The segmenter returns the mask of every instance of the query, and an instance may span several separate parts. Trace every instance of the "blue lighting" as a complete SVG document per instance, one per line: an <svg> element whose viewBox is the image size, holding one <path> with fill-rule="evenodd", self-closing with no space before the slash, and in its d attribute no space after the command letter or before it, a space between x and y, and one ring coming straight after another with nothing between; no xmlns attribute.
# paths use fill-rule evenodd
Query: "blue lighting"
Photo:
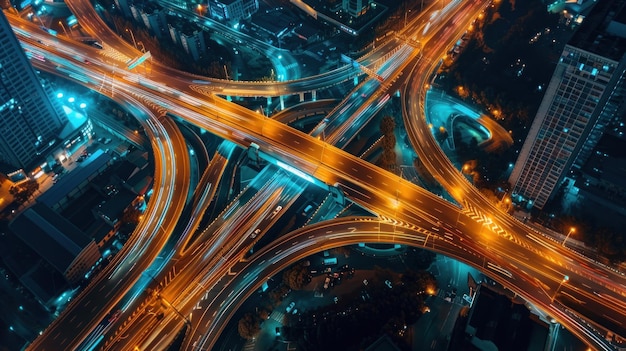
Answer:
<svg viewBox="0 0 626 351"><path fill-rule="evenodd" d="M314 183L314 179L310 176L295 168L289 165L285 164L280 161L277 161L277 165L282 168L300 177L301 178L306 180L312 183Z"/></svg>

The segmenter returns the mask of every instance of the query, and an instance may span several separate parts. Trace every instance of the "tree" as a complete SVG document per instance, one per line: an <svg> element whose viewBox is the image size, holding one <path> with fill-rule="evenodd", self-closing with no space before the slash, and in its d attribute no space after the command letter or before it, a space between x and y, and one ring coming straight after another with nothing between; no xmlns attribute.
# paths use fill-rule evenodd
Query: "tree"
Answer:
<svg viewBox="0 0 626 351"><path fill-rule="evenodd" d="M388 116L384 116L381 121L380 129L383 135L393 134L395 127L395 121L392 117Z"/></svg>
<svg viewBox="0 0 626 351"><path fill-rule="evenodd" d="M27 202L32 195L39 189L39 185L35 179L30 179L17 186L13 186L9 189L9 193L13 196L15 202L21 205Z"/></svg>
<svg viewBox="0 0 626 351"><path fill-rule="evenodd" d="M21 185L22 189L23 189L27 192L29 199L35 192L39 191L39 183L34 179L29 179Z"/></svg>
<svg viewBox="0 0 626 351"><path fill-rule="evenodd" d="M380 128L383 135L382 143L383 151L381 158L381 167L386 170L393 171L397 168L397 157L395 151L396 140L394 131L396 126L393 117L388 116L384 116L381 121Z"/></svg>
<svg viewBox="0 0 626 351"><path fill-rule="evenodd" d="M258 320L255 316L250 313L246 313L238 322L238 329L239 335L243 338L250 340L254 338L260 331L260 324Z"/></svg>
<svg viewBox="0 0 626 351"><path fill-rule="evenodd" d="M283 272L283 283L293 290L299 290L303 288L308 282L308 269L301 265L303 264L298 263L291 268Z"/></svg>
<svg viewBox="0 0 626 351"><path fill-rule="evenodd" d="M265 308L260 308L258 312L258 316L262 321L265 320L269 319L271 312Z"/></svg>

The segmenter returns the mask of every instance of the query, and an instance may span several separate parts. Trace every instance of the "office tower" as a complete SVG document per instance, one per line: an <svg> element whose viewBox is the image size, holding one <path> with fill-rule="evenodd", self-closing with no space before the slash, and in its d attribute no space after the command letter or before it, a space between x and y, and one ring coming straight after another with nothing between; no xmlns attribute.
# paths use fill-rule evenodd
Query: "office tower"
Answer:
<svg viewBox="0 0 626 351"><path fill-rule="evenodd" d="M353 17L357 17L365 13L369 9L370 5L370 0L342 0L342 9Z"/></svg>
<svg viewBox="0 0 626 351"><path fill-rule="evenodd" d="M238 21L242 19L250 17L253 14L259 9L259 4L258 0L208 0L207 5L208 5L208 9L207 13L213 18L221 20Z"/></svg>
<svg viewBox="0 0 626 351"><path fill-rule="evenodd" d="M551 79L509 180L512 185L512 195L520 200L528 200L528 204L540 210L550 200L565 178L571 172L581 168L602 135L606 126L619 112L624 110L624 73L626 65L625 53L626 43L626 11L624 11L624 0L600 1L585 19L582 25L564 49Z"/></svg>
<svg viewBox="0 0 626 351"><path fill-rule="evenodd" d="M57 142L57 137L61 129L68 120L59 103L50 99L36 73L32 67L22 47L14 34L4 13L0 13L0 159L5 165L5 170L10 172L21 169L30 172L44 162L46 154Z"/></svg>

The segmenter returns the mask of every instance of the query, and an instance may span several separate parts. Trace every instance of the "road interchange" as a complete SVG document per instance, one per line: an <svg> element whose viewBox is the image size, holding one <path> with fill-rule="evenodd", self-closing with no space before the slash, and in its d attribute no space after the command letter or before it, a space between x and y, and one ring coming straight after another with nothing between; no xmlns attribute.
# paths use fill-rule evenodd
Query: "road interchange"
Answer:
<svg viewBox="0 0 626 351"><path fill-rule="evenodd" d="M197 106L188 106L179 108L188 120L209 130L216 127L222 128L222 135L244 146L249 146L252 141L260 146L263 152L280 159L328 185L340 187L352 200L382 216L395 219L407 224L431 228L436 227L439 222L452 223L463 231L472 220L465 218L464 224L458 223L462 212L456 207L448 204L444 205L440 198L409 191L410 185L406 184L407 191L393 193L380 187L408 183L397 177L361 164L346 154L312 138L290 131L268 119L259 118L244 109L216 99L207 114L215 117L216 121L209 122L197 112L193 112ZM570 262L571 266L565 268L572 270L578 268L582 271L579 281L594 284L598 289L593 291L605 298L609 297L616 301L621 301L624 295L623 278L612 277L614 281L604 281L598 277L596 271L574 266L580 261L580 257L571 253L561 253L553 244L547 248L534 249L548 251L547 255L564 256L560 262L550 264L562 267ZM519 233L528 229L515 227L516 223L512 219L503 218L499 227L512 226L510 233L515 233L514 240L508 240L516 245L524 244L520 239L528 235ZM412 203L423 203L422 197L427 198L432 208L424 210L408 204ZM555 279L561 280L553 272L549 274L544 273L547 277L546 286L555 285ZM245 121L252 125L245 130L236 124ZM582 296L587 300L599 300L593 293ZM618 306L617 316L623 315L623 306ZM449 173L437 179L446 179L453 176ZM560 274L568 272L561 268L554 270ZM611 295L598 291L613 289ZM566 326L569 320L562 315L563 322ZM445 218L446 213L453 213L452 218ZM463 198L468 198L471 194L461 194ZM287 148L294 154L284 153ZM602 271L607 271L602 267L596 267ZM370 204L377 200L380 204ZM592 261L587 265L596 265ZM518 246L520 250L526 246ZM177 105L171 101L171 106ZM422 133L422 139L427 137ZM454 215L458 215L455 222ZM451 193L455 195L454 189Z"/></svg>

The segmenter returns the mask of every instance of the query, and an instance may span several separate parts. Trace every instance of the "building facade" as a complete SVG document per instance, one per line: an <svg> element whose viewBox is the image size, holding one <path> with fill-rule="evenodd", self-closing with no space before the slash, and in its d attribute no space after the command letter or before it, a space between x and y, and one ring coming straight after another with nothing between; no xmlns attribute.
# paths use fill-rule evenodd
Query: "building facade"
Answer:
<svg viewBox="0 0 626 351"><path fill-rule="evenodd" d="M625 51L616 48L612 45L602 45L602 41L609 39L613 43L624 42L623 38L607 31L618 17L606 20L609 12L588 17L589 23L584 23L569 44L565 46L510 177L513 198L520 202L527 201L527 205L540 209L552 198L566 176L582 167L602 135L608 124L624 107L624 74L626 67Z"/></svg>
<svg viewBox="0 0 626 351"><path fill-rule="evenodd" d="M208 0L208 14L213 18L220 20L226 20L235 22L248 17L255 13L259 8L258 0Z"/></svg>
<svg viewBox="0 0 626 351"><path fill-rule="evenodd" d="M60 103L56 99L52 99L29 62L26 54L13 32L5 14L1 12L0 17L0 121L0 159L7 165L15 170L21 169L30 172L44 162L48 152L58 145L58 134L67 122L67 118Z"/></svg>
<svg viewBox="0 0 626 351"><path fill-rule="evenodd" d="M370 0L342 0L342 9L347 13L354 17L357 17L365 13L369 9L370 5Z"/></svg>

